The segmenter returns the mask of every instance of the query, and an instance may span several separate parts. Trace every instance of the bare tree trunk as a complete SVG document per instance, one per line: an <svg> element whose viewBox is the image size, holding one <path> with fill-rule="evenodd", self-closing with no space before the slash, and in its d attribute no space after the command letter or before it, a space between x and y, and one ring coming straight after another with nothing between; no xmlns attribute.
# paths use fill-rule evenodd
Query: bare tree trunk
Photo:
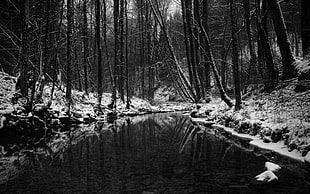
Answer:
<svg viewBox="0 0 310 194"><path fill-rule="evenodd" d="M204 68L205 74L205 87L207 94L207 96L205 97L209 98L211 94L211 67L208 56L205 53L204 58L204 60L208 62L206 62ZM207 33L209 30L209 11L209 0L204 0L203 3L203 26Z"/></svg>
<svg viewBox="0 0 310 194"><path fill-rule="evenodd" d="M257 24L258 30L258 37L257 41L258 47L258 56L259 69L261 76L264 80L265 90L269 92L273 90L277 84L278 82L278 73L274 64L271 49L268 40L267 17L266 12L267 14L266 7L266 0L262 0L262 8L261 6L260 8L260 2L261 0L257 0L257 8L258 20ZM264 64L266 64L266 68L265 66Z"/></svg>
<svg viewBox="0 0 310 194"><path fill-rule="evenodd" d="M185 3L186 15L186 19L188 32L189 48L190 50L186 52L189 52L191 57L190 59L191 61L193 77L194 85L196 93L196 97L195 101L197 102L200 100L201 96L200 89L200 85L197 73L197 59L195 47L194 37L193 28L192 30L193 23L192 4L192 0L186 0Z"/></svg>
<svg viewBox="0 0 310 194"><path fill-rule="evenodd" d="M298 57L299 55L299 40L298 33L298 29L294 29L297 31L294 32L294 36L295 50L295 56Z"/></svg>
<svg viewBox="0 0 310 194"><path fill-rule="evenodd" d="M267 68L267 78L265 78L265 86L266 91L271 91L274 89L278 82L278 74L277 72L274 64L270 46L268 42L268 39L265 31L263 27L261 26L259 26L259 32L258 30L259 38L260 43L261 41L261 46L260 48L262 53L263 53Z"/></svg>
<svg viewBox="0 0 310 194"><path fill-rule="evenodd" d="M59 48L60 42L59 38L61 34L61 27L63 19L64 3L65 0L62 0L61 5L61 10L59 14L58 30L56 36L56 47L55 45L56 58L55 63L52 63L53 75L53 83L51 93L50 101L52 101L56 83L57 81L57 76L59 73L60 57L60 53ZM59 82L62 80L58 80Z"/></svg>
<svg viewBox="0 0 310 194"><path fill-rule="evenodd" d="M235 108L236 110L240 110L241 108L241 98L240 79L240 72L238 60L238 49L237 42L236 23L236 9L235 4L233 0L230 0L230 9L231 25L232 43L232 57L233 69L233 73L235 92L235 101L236 99Z"/></svg>
<svg viewBox="0 0 310 194"><path fill-rule="evenodd" d="M91 89L92 87L91 91L95 93L96 91L95 87L96 69L93 71L91 70L95 67L93 67L96 63L97 48L96 47L96 40L94 36L91 36L90 40L91 56L92 62L88 61L89 65L89 79L89 85ZM96 4L95 0L90 0L90 22L91 20L90 25L91 32L95 31L95 13L94 5Z"/></svg>
<svg viewBox="0 0 310 194"><path fill-rule="evenodd" d="M120 58L119 75L119 87L120 97L123 103L125 103L124 92L124 68L125 64L124 47L124 20L125 14L124 9L125 4L124 0L120 0L120 16L119 20L120 34Z"/></svg>
<svg viewBox="0 0 310 194"><path fill-rule="evenodd" d="M47 74L48 60L48 50L49 36L49 32L50 14L50 8L51 0L47 0L46 9L46 20L44 38L44 54L43 58L44 60L40 74L41 74L39 78L39 83L40 87L39 89L39 93L38 97L41 98L43 93L44 86L47 78Z"/></svg>
<svg viewBox="0 0 310 194"><path fill-rule="evenodd" d="M82 91L82 87L80 70L80 64L78 52L77 41L77 29L75 28L77 28L75 25L74 30L75 34L74 43L74 58L75 56L74 62L76 66L75 67L75 78L74 80L77 80L77 84L76 81L75 82L76 84L75 83L76 86L74 87L77 87L79 91Z"/></svg>
<svg viewBox="0 0 310 194"><path fill-rule="evenodd" d="M73 69L75 71L73 72L74 78L74 83L73 85L76 90L76 88L80 91L82 91L82 86L80 74L80 65L79 60L78 49L77 44L78 46L78 40L77 42L78 37L77 20L76 18L73 22L74 46L74 65L75 65ZM80 7L77 8L80 9ZM77 13L76 15L78 15Z"/></svg>
<svg viewBox="0 0 310 194"><path fill-rule="evenodd" d="M204 78L203 69L204 69L201 62L201 54L200 47L201 39L201 35L198 24L197 20L201 20L200 15L200 4L198 0L194 0L193 7L193 23L194 29L193 27L194 37L195 56L196 62L196 69L197 83L197 87L199 91L200 96L199 99L203 98L204 99L205 98L204 81L203 76Z"/></svg>
<svg viewBox="0 0 310 194"><path fill-rule="evenodd" d="M270 9L274 27L277 36L277 40L280 50L282 58L283 79L285 80L290 79L296 76L295 69L294 65L293 64L295 60L293 54L288 37L287 31L285 23L280 6L277 0L269 0L268 2Z"/></svg>
<svg viewBox="0 0 310 194"><path fill-rule="evenodd" d="M254 45L253 38L253 34L251 25L250 14L250 5L249 0L243 0L244 16L245 20L246 30L248 40L248 44L250 55L250 64L248 70L248 74L246 82L247 82L246 84L250 83L251 82L250 77L251 77L251 73L254 72L255 74L256 70L257 58Z"/></svg>
<svg viewBox="0 0 310 194"><path fill-rule="evenodd" d="M182 0L181 2L182 6L182 13L183 23L183 27L185 43L186 53L188 68L189 76L190 80L190 84L193 88L194 83L193 82L193 75L192 70L191 57L189 51L190 49L188 37L188 27L187 29L188 24L187 23L186 8L185 6L186 0Z"/></svg>
<svg viewBox="0 0 310 194"><path fill-rule="evenodd" d="M28 75L29 67L28 63L29 57L29 39L28 41L29 32L28 26L29 20L29 0L24 0L26 1L22 1L20 10L21 10L22 31L21 48L20 61L19 65L20 75L19 77L16 85L17 89L20 89L22 95L26 97L28 97L29 79L29 73Z"/></svg>
<svg viewBox="0 0 310 194"><path fill-rule="evenodd" d="M145 79L145 62L144 57L145 59L144 46L144 6L143 4L144 0L140 0L140 5L139 9L140 13L140 27L141 27L140 31L141 35L140 44L140 58L141 76L141 97L144 98L145 94L144 95Z"/></svg>
<svg viewBox="0 0 310 194"><path fill-rule="evenodd" d="M262 79L264 80L263 66L263 57L262 48L262 44L260 40L260 33L261 27L260 25L256 25L257 27L257 51L258 59L257 57L258 69L259 73ZM261 23L261 15L260 4L261 0L255 0L256 18L256 22L257 24Z"/></svg>
<svg viewBox="0 0 310 194"><path fill-rule="evenodd" d="M151 48L152 44L151 37L152 33L151 18L151 14L150 7L147 1L145 2L146 12L146 28L147 36L146 34L147 42L147 52L146 56L147 60L148 76L148 99L151 100L153 99L152 91L153 89L152 84L153 74L152 76L152 71Z"/></svg>
<svg viewBox="0 0 310 194"><path fill-rule="evenodd" d="M101 109L102 91L102 57L100 35L100 11L101 9L100 4L100 0L96 0L96 4L95 8L96 12L96 22L95 31L97 47L98 56L97 67L98 72L97 73L97 96L98 94L97 101L97 107L101 114Z"/></svg>
<svg viewBox="0 0 310 194"><path fill-rule="evenodd" d="M104 0L102 1L103 5L103 26L104 44L105 52L106 64L108 65L109 75L110 73L110 78L112 89L112 97L111 104L108 105L109 108L113 108L114 104L114 93L116 99L116 85L115 80L116 80L115 76L117 75L114 75L112 65L110 61L109 52L107 42L107 17L106 13L107 11L106 4L106 0Z"/></svg>
<svg viewBox="0 0 310 194"><path fill-rule="evenodd" d="M128 32L129 34L128 25L128 12L127 14L128 8L128 0L125 0L125 19L126 29L125 46L125 50L126 54L125 58L126 70L126 109L130 109L130 95L129 78L129 63L128 59L129 55L128 48Z"/></svg>
<svg viewBox="0 0 310 194"><path fill-rule="evenodd" d="M227 91L226 85L227 81L226 77L227 67L226 60L226 56L228 52L229 46L227 49L226 46L226 35L228 24L228 10L227 13L224 18L225 22L225 26L223 31L222 44L221 58L222 60L220 68L221 78L221 83L223 87L224 91Z"/></svg>
<svg viewBox="0 0 310 194"><path fill-rule="evenodd" d="M88 49L88 30L87 13L87 0L83 0L83 47L84 49L83 58L84 82L84 86L85 94L88 95L88 76L87 67Z"/></svg>
<svg viewBox="0 0 310 194"><path fill-rule="evenodd" d="M72 55L73 31L72 33L73 27L73 4L72 0L67 0L67 18L68 22L67 29L67 66L66 71L67 75L66 86L67 86L66 91L66 98L70 109L71 99L71 75Z"/></svg>
<svg viewBox="0 0 310 194"><path fill-rule="evenodd" d="M115 0L114 3L114 43L115 41L114 50L114 81L115 85L116 85L118 79L119 79L118 77L119 71L118 73L120 61L119 60L119 0ZM115 111L116 108L116 86L115 86L115 92L113 89L112 98L112 104Z"/></svg>
<svg viewBox="0 0 310 194"><path fill-rule="evenodd" d="M159 84L156 86L155 86L158 71L157 72L158 66L158 65L156 62L157 58L157 54L158 40L157 41L156 36L158 33L158 28L157 30L158 24L158 23L156 20L154 15L152 13L150 8L150 13L151 20L150 22L154 21L154 25L153 28L151 22L150 24L150 28L152 28L152 33L151 37L154 37L152 38L151 39L151 61L152 65L151 74L152 72L151 81L151 99L154 99L154 95L155 91L159 88ZM150 5L148 6L150 7Z"/></svg>

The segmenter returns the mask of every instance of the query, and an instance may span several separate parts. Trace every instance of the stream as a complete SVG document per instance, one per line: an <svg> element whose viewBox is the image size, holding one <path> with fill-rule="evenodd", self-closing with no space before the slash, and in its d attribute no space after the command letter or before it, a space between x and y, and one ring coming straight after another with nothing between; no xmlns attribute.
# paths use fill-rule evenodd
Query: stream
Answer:
<svg viewBox="0 0 310 194"><path fill-rule="evenodd" d="M310 193L309 173L303 164L296 164L275 157L273 162L278 163L282 168L279 178L279 183L274 185L251 185L251 180L257 175L264 171L264 165L267 160L264 155L244 149L210 130L202 130L190 120L190 118L181 114L163 113L140 116L116 121L108 127L96 129L94 133L89 133L76 141L72 141L61 153L54 157L33 154L30 158L29 166L25 169L14 179L0 186L0 193L103 193L110 194L119 193L138 194L173 193L178 194L189 193Z"/></svg>

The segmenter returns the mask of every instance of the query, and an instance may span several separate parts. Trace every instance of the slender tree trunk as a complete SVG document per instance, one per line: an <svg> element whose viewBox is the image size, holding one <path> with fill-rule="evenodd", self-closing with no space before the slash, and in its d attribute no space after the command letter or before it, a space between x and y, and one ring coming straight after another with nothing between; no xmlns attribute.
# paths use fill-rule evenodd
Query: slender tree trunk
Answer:
<svg viewBox="0 0 310 194"><path fill-rule="evenodd" d="M291 49L290 42L288 36L286 27L285 23L280 6L277 0L269 0L268 2L270 9L274 27L277 36L277 40L280 50L282 58L283 79L285 80L290 79L296 76L295 69L294 65L293 64L295 59L294 58L293 53Z"/></svg>
<svg viewBox="0 0 310 194"><path fill-rule="evenodd" d="M147 59L148 77L148 99L151 100L153 99L152 94L152 89L153 91L152 84L152 72L151 50L152 43L151 38L152 29L151 28L151 14L148 2L146 0L145 4L146 10L146 27L147 35L146 33L147 43Z"/></svg>
<svg viewBox="0 0 310 194"><path fill-rule="evenodd" d="M59 49L60 43L59 37L61 36L61 27L63 19L64 3L65 0L62 0L61 3L61 9L59 15L58 30L56 36L56 44L55 48L56 56L55 63L52 63L53 75L53 83L51 93L50 101L52 101L56 83L58 81L60 82L61 80L57 80L57 75L58 75L60 71L59 72L60 60L60 53Z"/></svg>
<svg viewBox="0 0 310 194"><path fill-rule="evenodd" d="M129 64L128 57L129 59L128 44L128 32L129 34L128 25L128 12L127 14L128 8L128 0L125 0L125 22L126 28L125 45L125 49L126 57L125 55L126 72L126 109L130 109L130 95L129 78Z"/></svg>
<svg viewBox="0 0 310 194"><path fill-rule="evenodd" d="M20 61L19 65L20 75L18 81L16 85L17 89L20 89L22 95L26 97L28 97L29 79L29 73L28 75L29 67L28 63L29 57L29 42L28 37L29 31L28 27L29 19L29 0L24 0L26 1L22 1L20 11L21 9L21 15L22 31L21 48Z"/></svg>
<svg viewBox="0 0 310 194"><path fill-rule="evenodd" d="M263 53L267 68L267 79L265 79L265 86L266 91L272 91L277 84L278 82L278 74L275 67L273 60L272 53L268 40L266 33L263 27L261 25L259 28L258 34L259 32L259 41L261 42L261 46L260 48L262 53Z"/></svg>
<svg viewBox="0 0 310 194"><path fill-rule="evenodd" d="M119 60L119 41L120 43L119 36L119 0L114 0L114 45L115 43L114 48L114 82L116 85L118 78L119 80L119 75L118 77L119 71L118 73L120 61ZM113 100L112 100L114 111L116 108L116 90L114 90L112 95ZM116 86L115 87L116 89Z"/></svg>
<svg viewBox="0 0 310 194"><path fill-rule="evenodd" d="M144 98L145 96L145 64L144 64L145 62L144 57L145 59L144 44L144 16L145 18L144 11L144 0L141 0L140 3L140 17L141 15L140 22L141 29L140 31L141 35L140 50L140 58L141 76L141 97Z"/></svg>
<svg viewBox="0 0 310 194"><path fill-rule="evenodd" d="M74 28L75 35L74 42L74 66L75 64L74 71L75 69L74 74L75 76L74 81L75 85L74 83L75 88L76 88L80 91L82 91L82 89L80 73L79 68L80 70L79 58L78 53L77 42L76 25Z"/></svg>
<svg viewBox="0 0 310 194"><path fill-rule="evenodd" d="M66 98L70 109L71 99L71 73L72 57L73 35L73 31L72 33L73 27L73 1L71 0L67 0L67 18L68 22L67 27L67 64L66 71L67 75L66 86L67 86L66 91Z"/></svg>
<svg viewBox="0 0 310 194"><path fill-rule="evenodd" d="M120 59L119 76L119 87L120 97L123 103L125 103L124 92L124 69L125 63L124 46L124 35L125 37L124 30L124 20L125 14L124 9L125 4L124 0L120 0L120 17L119 21L120 33Z"/></svg>
<svg viewBox="0 0 310 194"><path fill-rule="evenodd" d="M265 80L264 79L263 66L263 61L262 44L260 40L261 38L260 34L261 26L262 25L258 25L261 23L261 13L260 4L261 0L255 0L256 14L256 23L258 24L257 27L257 49L258 61L257 59L258 66L258 70L261 77L261 79Z"/></svg>
<svg viewBox="0 0 310 194"><path fill-rule="evenodd" d="M210 97L211 93L211 71L210 67L211 67L208 56L205 53L204 58L204 60L208 62L206 62L204 68L205 74L205 88L207 93L207 97ZM209 23L208 25L209 15L209 0L204 0L203 3L203 26L207 33L208 33L209 29ZM205 43L205 40L204 41Z"/></svg>
<svg viewBox="0 0 310 194"><path fill-rule="evenodd" d="M267 20L266 0L262 0L262 6L260 9L260 0L258 0L257 3L258 23L257 21L258 33L257 32L258 36L257 42L258 41L259 66L259 70L262 77L264 81L265 89L265 90L269 92L273 90L277 84L278 82L278 74L275 66L273 60L271 48L268 41L268 37ZM264 64L266 64L266 69L264 65Z"/></svg>
<svg viewBox="0 0 310 194"><path fill-rule="evenodd" d="M73 64L75 65L73 69L74 73L73 71L74 79L73 77L74 83L73 85L75 90L77 87L80 92L82 90L81 86L81 82L79 68L80 70L79 64L79 60L77 44L77 38L78 34L77 27L78 26L77 23L76 19L74 17L73 26L73 33L74 39L73 37L74 43L74 62ZM78 15L77 13L76 15Z"/></svg>
<svg viewBox="0 0 310 194"><path fill-rule="evenodd" d="M88 95L88 76L87 67L88 49L88 30L87 13L87 0L83 0L83 46L84 50L83 57L83 61L84 79L84 86L85 94Z"/></svg>
<svg viewBox="0 0 310 194"><path fill-rule="evenodd" d="M299 43L298 30L296 29L295 33L294 31L294 36L295 50L295 56L298 57L299 55Z"/></svg>
<svg viewBox="0 0 310 194"><path fill-rule="evenodd" d="M94 92L96 92L96 85L95 83L97 80L98 75L96 73L98 73L98 69L95 73L96 69L95 67L97 60L97 56L96 58L98 51L97 52L96 33L96 0L91 0L91 10L95 10L93 11L91 11L91 22L91 30L92 28L94 33L95 31L95 36L90 36L92 37L91 41L92 45L91 44L92 52L92 63L90 63L90 67L94 68L94 72L92 72L92 75L94 75L89 77L92 78L93 78L91 82L92 82L92 87Z"/></svg>
<svg viewBox="0 0 310 194"><path fill-rule="evenodd" d="M107 11L106 4L106 0L104 0L102 1L103 5L103 29L104 41L105 55L106 63L108 66L108 68L110 76L110 80L112 88L112 101L110 105L107 105L111 108L113 108L114 100L113 101L114 93L116 98L116 91L115 74L114 76L112 65L110 61L108 45L107 44L107 17L106 13Z"/></svg>
<svg viewBox="0 0 310 194"><path fill-rule="evenodd" d="M154 99L154 95L155 91L160 87L155 87L155 84L157 80L157 70L158 66L156 62L157 60L157 53L158 41L156 38L158 33L157 26L158 28L158 23L156 20L154 15L152 13L150 8L150 11L151 22L154 21L154 25L150 24L152 29L152 33L151 44L152 44L151 49L151 63L153 64L152 67L152 73L151 88L152 88L151 93L152 99ZM150 5L148 6L150 7Z"/></svg>
<svg viewBox="0 0 310 194"><path fill-rule="evenodd" d="M224 90L227 91L226 84L226 75L227 69L226 58L226 54L229 48L226 48L226 36L228 24L228 10L227 13L224 18L225 22L225 26L223 31L222 44L221 59L222 59L220 72L221 74L221 83L223 87Z"/></svg>
<svg viewBox="0 0 310 194"><path fill-rule="evenodd" d="M232 44L232 57L233 69L233 73L235 92L235 101L236 99L235 108L236 110L240 110L241 108L241 98L240 79L240 72L238 60L238 49L237 42L236 23L236 9L235 4L233 0L230 0L230 10L231 24Z"/></svg>
<svg viewBox="0 0 310 194"><path fill-rule="evenodd" d="M250 78L252 74L252 70L255 74L256 70L257 57L256 55L253 39L253 35L250 17L250 4L249 0L243 0L244 16L245 20L246 30L248 40L248 44L250 55L250 64L248 69L248 73L247 80L246 79L247 84L251 82Z"/></svg>
<svg viewBox="0 0 310 194"><path fill-rule="evenodd" d="M200 49L201 39L201 35L197 21L201 19L200 12L200 5L199 0L194 0L193 7L193 18L194 20L193 24L194 28L193 27L194 34L195 56L196 62L197 80L198 82L197 83L198 89L199 87L200 98L205 98L204 81L203 77L204 77L202 64L201 61L201 53Z"/></svg>
<svg viewBox="0 0 310 194"><path fill-rule="evenodd" d="M45 26L44 41L44 55L43 57L44 61L42 67L41 74L41 78L39 78L40 83L39 94L39 98L43 97L42 96L43 91L45 83L47 78L47 74L48 60L48 54L49 32L50 14L50 8L51 0L47 0L46 9L46 22Z"/></svg>
<svg viewBox="0 0 310 194"><path fill-rule="evenodd" d="M194 85L196 93L196 97L195 101L197 102L199 101L201 97L199 79L198 80L197 69L197 59L195 47L194 37L194 33L192 28L193 24L192 4L192 0L186 0L185 3L186 13L186 17L188 33L189 44L190 50L187 52L189 52L191 57L190 60L191 60L193 77Z"/></svg>
<svg viewBox="0 0 310 194"><path fill-rule="evenodd" d="M98 55L97 68L98 72L97 73L97 96L98 94L97 101L98 111L102 112L101 111L101 107L102 93L102 72L103 74L102 67L102 54L101 50L100 25L100 12L101 8L100 4L100 0L96 0L96 7L95 5L96 13L96 25L95 29L97 48Z"/></svg>
<svg viewBox="0 0 310 194"><path fill-rule="evenodd" d="M183 26L184 36L186 52L187 61L189 76L190 80L190 84L193 88L194 85L193 80L192 66L191 61L191 57L189 51L190 49L188 37L188 26L187 22L186 9L185 3L186 5L186 0L181 0L182 10Z"/></svg>

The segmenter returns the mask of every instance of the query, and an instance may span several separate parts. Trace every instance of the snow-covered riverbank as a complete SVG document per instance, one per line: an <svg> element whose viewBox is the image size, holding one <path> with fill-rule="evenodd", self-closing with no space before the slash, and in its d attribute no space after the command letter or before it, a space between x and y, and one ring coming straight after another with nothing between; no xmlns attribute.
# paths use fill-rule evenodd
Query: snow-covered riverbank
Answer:
<svg viewBox="0 0 310 194"><path fill-rule="evenodd" d="M279 154L299 161L304 162L305 159L298 150L294 149L296 150L289 151L289 148L285 145L283 141L275 142L277 143L269 142L271 143L266 143L262 140L260 136L257 135L255 136L247 134L244 134L236 132L233 128L226 127L222 125L218 124L213 124L212 123L211 128L218 130L224 131L236 137L247 140L247 142L248 140L250 145L256 146L262 149L269 150L271 151ZM210 123L204 119L200 118L192 118L193 121L202 125L207 125Z"/></svg>
<svg viewBox="0 0 310 194"><path fill-rule="evenodd" d="M271 93L259 92L259 89L253 90L243 100L243 107L240 111L236 111L232 108L228 108L223 102L218 99L213 99L209 104L200 104L192 111L191 115L194 121L201 123L207 126L226 131L237 137L248 139L251 145L266 149L297 160L302 161L310 162L310 92L308 91L297 93L294 90L296 86L294 80L288 84L280 87Z"/></svg>

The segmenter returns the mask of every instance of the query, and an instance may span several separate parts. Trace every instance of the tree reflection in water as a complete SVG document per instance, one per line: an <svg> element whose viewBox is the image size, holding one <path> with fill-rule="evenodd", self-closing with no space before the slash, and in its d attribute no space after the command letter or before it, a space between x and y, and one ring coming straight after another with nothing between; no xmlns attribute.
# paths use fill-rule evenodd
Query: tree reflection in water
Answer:
<svg viewBox="0 0 310 194"><path fill-rule="evenodd" d="M91 133L82 133L78 136L71 137L63 153L63 161L59 156L53 159L45 158L39 159L41 167L34 165L27 169L15 179L8 183L5 192L10 193L142 193L254 193L268 192L277 193L283 193L283 191L302 191L308 188L304 183L303 175L287 170L281 175L279 184L273 187L266 187L254 188L249 186L251 179L263 170L266 159L261 156L257 156L252 152L241 148L216 132L209 129L204 129L192 123L188 117L176 114L155 114L145 116L116 120L108 126L104 124L98 124L94 126L83 126L87 127L94 127Z"/></svg>

